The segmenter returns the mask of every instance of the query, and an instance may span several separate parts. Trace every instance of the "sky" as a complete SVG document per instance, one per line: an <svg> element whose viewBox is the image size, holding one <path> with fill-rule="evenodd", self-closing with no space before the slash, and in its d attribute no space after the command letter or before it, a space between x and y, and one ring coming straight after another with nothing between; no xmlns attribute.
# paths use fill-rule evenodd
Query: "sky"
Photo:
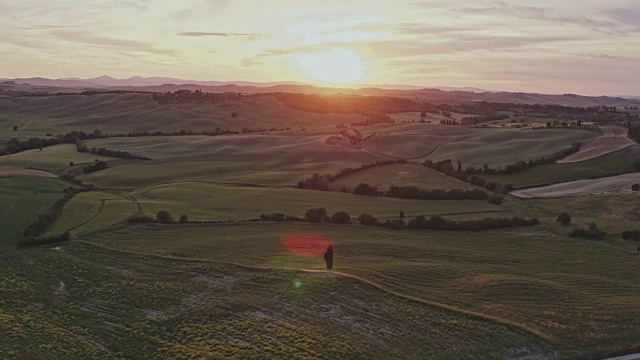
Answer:
<svg viewBox="0 0 640 360"><path fill-rule="evenodd" d="M355 84L403 84L429 87L435 86L475 87L494 90L595 95L640 95L640 0L504 0L416 0L412 1L342 0L311 1L307 0L187 0L173 1L151 0L0 0L0 77L90 78L105 75L120 78L135 76L162 76L196 80L240 81L292 81L323 85L351 86Z"/></svg>

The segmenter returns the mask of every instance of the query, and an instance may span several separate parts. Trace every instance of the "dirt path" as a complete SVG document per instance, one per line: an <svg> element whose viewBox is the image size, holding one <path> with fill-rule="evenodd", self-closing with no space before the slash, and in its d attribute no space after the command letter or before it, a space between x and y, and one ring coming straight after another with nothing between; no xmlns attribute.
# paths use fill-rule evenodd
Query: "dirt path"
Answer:
<svg viewBox="0 0 640 360"><path fill-rule="evenodd" d="M631 173L621 175L597 179L581 180L562 183L542 187L513 191L511 194L518 197L525 198L543 198L556 197L575 196L621 192L626 192L631 191L632 184L640 183L640 173Z"/></svg>
<svg viewBox="0 0 640 360"><path fill-rule="evenodd" d="M606 154L617 151L636 144L636 143L627 136L627 128L611 126L602 127L604 132L602 135L595 138L581 147L580 151L574 154L570 155L563 159L558 161L558 163L569 163L578 162L599 157Z"/></svg>
<svg viewBox="0 0 640 360"><path fill-rule="evenodd" d="M44 177L57 178L58 176L52 173L42 170L18 168L0 168L0 177L15 176L37 176Z"/></svg>

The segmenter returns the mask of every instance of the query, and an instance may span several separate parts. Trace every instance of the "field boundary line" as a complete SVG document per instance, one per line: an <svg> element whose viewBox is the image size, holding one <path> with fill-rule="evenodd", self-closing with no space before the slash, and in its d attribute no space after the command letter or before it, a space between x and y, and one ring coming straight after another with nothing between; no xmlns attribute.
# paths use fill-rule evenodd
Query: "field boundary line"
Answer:
<svg viewBox="0 0 640 360"><path fill-rule="evenodd" d="M244 264L219 260L196 258L189 258L148 253L117 249L107 246L80 239L74 239L72 242L87 244L91 246L130 255L154 257L162 259L184 261L189 261L205 263L213 263L229 265L252 270L275 271L288 271L310 273L331 273L358 281L373 287L381 291L396 297L444 310L500 324L504 326L515 328L533 335L544 341L554 344L555 340L552 336L523 324L496 316L484 314L469 310L416 297L392 290L384 286L359 276L341 272L333 271L306 269L265 267L248 265Z"/></svg>

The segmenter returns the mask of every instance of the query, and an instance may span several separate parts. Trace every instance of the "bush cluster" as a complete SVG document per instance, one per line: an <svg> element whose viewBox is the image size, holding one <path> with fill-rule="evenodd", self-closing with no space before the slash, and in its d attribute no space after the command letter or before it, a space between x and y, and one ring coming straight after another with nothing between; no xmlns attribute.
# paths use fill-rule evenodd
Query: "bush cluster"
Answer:
<svg viewBox="0 0 640 360"><path fill-rule="evenodd" d="M98 148L94 147L90 149L84 144L79 144L76 148L78 152L89 153L101 156L119 158L130 159L147 160L151 160L151 159L141 155L128 152L129 151L123 151L111 150L104 148Z"/></svg>
<svg viewBox="0 0 640 360"><path fill-rule="evenodd" d="M631 231L626 231L622 232L622 238L625 240L640 241L640 230L633 230Z"/></svg>
<svg viewBox="0 0 640 360"><path fill-rule="evenodd" d="M94 164L82 168L82 173L86 174L102 170L103 170L109 167L106 161L99 161Z"/></svg>
<svg viewBox="0 0 640 360"><path fill-rule="evenodd" d="M421 189L415 186L397 186L393 185L383 194L387 197L409 199L434 200L484 200L489 199L489 195L485 191L478 189L469 189L465 190L459 189L444 190L440 189Z"/></svg>
<svg viewBox="0 0 640 360"><path fill-rule="evenodd" d="M264 213L260 215L260 220L263 221L283 222L284 221L303 221L303 219L293 216L287 215L280 213L275 213L267 214L269 213Z"/></svg>
<svg viewBox="0 0 640 360"><path fill-rule="evenodd" d="M591 239L598 240L602 240L606 236L606 232L602 231L598 227L595 223L590 223L587 229L581 228L577 228L572 231L569 235L570 237L579 238Z"/></svg>
<svg viewBox="0 0 640 360"><path fill-rule="evenodd" d="M538 225L539 221L537 218L527 219L516 216L510 217L488 217L483 219L473 220L461 220L459 221L446 219L437 215L426 217L421 215L410 220L407 224L407 228L454 231L472 231L472 232L504 228L528 226Z"/></svg>

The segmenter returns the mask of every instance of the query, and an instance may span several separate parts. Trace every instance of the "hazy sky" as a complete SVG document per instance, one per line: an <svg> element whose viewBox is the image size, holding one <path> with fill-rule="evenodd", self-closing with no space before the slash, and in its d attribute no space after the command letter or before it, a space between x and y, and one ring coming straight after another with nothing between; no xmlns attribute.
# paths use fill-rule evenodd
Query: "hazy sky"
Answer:
<svg viewBox="0 0 640 360"><path fill-rule="evenodd" d="M400 1L342 0L335 1L281 0L258 1L196 0L165 1L161 0L0 0L0 77L93 77L107 74L114 77L145 76L165 76L204 80L297 81L316 83L413 84L423 86L468 86L505 90L595 94L640 94L640 0L557 0L501 1L467 0Z"/></svg>

